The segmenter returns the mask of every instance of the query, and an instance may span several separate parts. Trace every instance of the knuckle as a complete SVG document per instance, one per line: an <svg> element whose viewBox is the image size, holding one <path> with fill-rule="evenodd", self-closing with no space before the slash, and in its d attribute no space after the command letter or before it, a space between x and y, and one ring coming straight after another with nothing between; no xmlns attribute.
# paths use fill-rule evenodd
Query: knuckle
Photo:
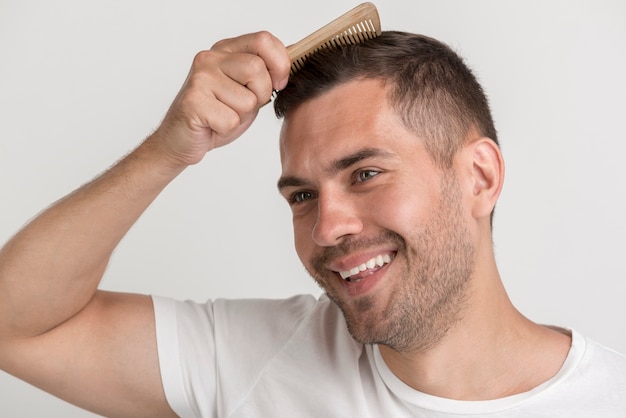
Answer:
<svg viewBox="0 0 626 418"><path fill-rule="evenodd" d="M207 64L216 60L219 55L219 53L213 50L205 50L198 52L195 56L193 60L193 68L203 67L207 65Z"/></svg>
<svg viewBox="0 0 626 418"><path fill-rule="evenodd" d="M247 69L253 74L262 74L268 71L266 65L265 61L260 57L256 55L249 55L248 58Z"/></svg>
<svg viewBox="0 0 626 418"><path fill-rule="evenodd" d="M274 42L275 38L270 32L266 31L259 31L254 34L255 40L259 45L272 45Z"/></svg>
<svg viewBox="0 0 626 418"><path fill-rule="evenodd" d="M224 109L222 113L218 118L218 121L213 129L219 134L225 136L234 131L238 129L241 124L241 118L236 112L231 109Z"/></svg>
<svg viewBox="0 0 626 418"><path fill-rule="evenodd" d="M216 42L212 45L211 50L218 50L227 49L227 44L233 40L229 38L227 39L223 39Z"/></svg>
<svg viewBox="0 0 626 418"><path fill-rule="evenodd" d="M250 111L254 109L257 105L258 103L258 99L256 95L249 91L241 97L241 102L242 108L246 111Z"/></svg>
<svg viewBox="0 0 626 418"><path fill-rule="evenodd" d="M234 116L232 116L225 121L225 133L227 134L232 132L238 129L241 124L241 120L238 116L238 115L234 114Z"/></svg>
<svg viewBox="0 0 626 418"><path fill-rule="evenodd" d="M193 109L197 107L199 103L201 103L206 100L203 93L197 89L191 89L187 91L181 98L181 107L184 109Z"/></svg>

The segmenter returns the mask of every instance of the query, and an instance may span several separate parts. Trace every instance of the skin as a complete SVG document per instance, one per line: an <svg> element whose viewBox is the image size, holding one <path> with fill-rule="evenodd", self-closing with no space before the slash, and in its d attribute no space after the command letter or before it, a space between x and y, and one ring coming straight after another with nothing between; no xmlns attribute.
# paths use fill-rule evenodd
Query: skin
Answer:
<svg viewBox="0 0 626 418"><path fill-rule="evenodd" d="M385 105L380 85L363 81L340 87L304 105L287 119L281 141L284 175L281 190L287 195L295 180L318 194L311 203L294 207L295 245L304 264L342 305L354 333L363 340L386 337L381 350L388 365L405 383L428 393L457 398L493 396L494 385L500 393L519 391L544 380L556 372L567 352L568 337L530 323L512 308L501 285L492 257L488 217L500 190L503 170L499 151L487 138L471 138L455 160L454 182L442 182L442 173L435 169L417 142L410 142ZM18 232L0 251L0 368L76 405L108 417L175 417L165 399L159 371L151 299L147 296L99 291L98 286L114 248L159 193L188 166L199 163L210 150L231 143L246 130L274 90L286 86L290 65L285 46L269 33L261 32L221 41L195 57L190 73L159 128L136 149L104 174L51 206ZM436 243L443 249L458 239L473 250L463 256L448 250L456 265L471 265L469 276L460 268L452 274L462 290L449 300L462 301L456 311L429 294L435 286L450 287L429 275L417 280L424 247L416 237L432 238L436 231L446 231L448 239ZM361 186L351 185L345 161L333 170L330 163L373 141L393 156L367 162L369 167L386 169ZM410 322L423 328L400 338L397 332L387 332L394 320L377 326L380 314L413 307L412 301L397 302L393 291L417 292L425 306L420 320ZM372 252L387 252L395 257L389 265L347 291L329 270L351 267ZM369 107L351 100L363 89L380 99L378 107ZM442 190L455 190L452 200L443 199ZM322 132L315 119L330 123ZM449 324L449 331L441 335L440 324ZM297 126L307 141L297 141ZM510 370L522 360L528 367ZM369 121L377 109L384 115ZM405 283L402 279L404 273L413 278ZM348 121L332 116L334 110ZM366 125L379 135L367 133Z"/></svg>

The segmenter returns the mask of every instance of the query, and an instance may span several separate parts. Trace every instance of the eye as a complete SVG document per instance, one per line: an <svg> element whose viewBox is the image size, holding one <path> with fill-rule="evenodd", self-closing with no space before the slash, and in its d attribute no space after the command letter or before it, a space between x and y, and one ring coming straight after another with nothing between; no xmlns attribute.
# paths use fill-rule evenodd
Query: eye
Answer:
<svg viewBox="0 0 626 418"><path fill-rule="evenodd" d="M376 170L368 169L367 170L363 170L356 173L356 177L355 182L364 182L380 174L380 172Z"/></svg>
<svg viewBox="0 0 626 418"><path fill-rule="evenodd" d="M289 202L289 203L294 204L301 203L311 199L315 197L313 193L309 191L297 191L290 195Z"/></svg>

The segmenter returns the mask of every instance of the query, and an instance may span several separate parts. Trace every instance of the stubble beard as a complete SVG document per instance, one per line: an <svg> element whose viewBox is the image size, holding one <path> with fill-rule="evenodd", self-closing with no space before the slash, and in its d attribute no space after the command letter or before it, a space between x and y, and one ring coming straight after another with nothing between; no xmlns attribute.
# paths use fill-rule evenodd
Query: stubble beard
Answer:
<svg viewBox="0 0 626 418"><path fill-rule="evenodd" d="M357 342L365 344L381 344L403 353L427 351L439 343L456 323L461 320L467 303L467 294L473 267L474 249L466 226L462 218L460 189L455 177L451 174L442 176L442 191L440 200L423 226L418 226L409 238L410 243L397 233L387 230L375 239L359 240L349 240L337 246L325 248L313 261L311 274L332 301L336 303L344 315L349 332ZM386 306L379 306L383 302L377 299L376 294L363 296L349 303L337 292L336 287L325 284L324 276L329 280L336 280L326 268L327 261L354 251L392 242L399 249L393 263L405 262L398 282L399 286Z"/></svg>

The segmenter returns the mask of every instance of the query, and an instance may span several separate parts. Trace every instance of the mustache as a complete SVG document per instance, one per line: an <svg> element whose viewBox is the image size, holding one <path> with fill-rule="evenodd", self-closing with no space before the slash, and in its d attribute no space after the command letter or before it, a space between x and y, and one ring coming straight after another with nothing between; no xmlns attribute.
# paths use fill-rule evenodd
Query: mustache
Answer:
<svg viewBox="0 0 626 418"><path fill-rule="evenodd" d="M406 246L405 240L398 234L392 231L386 230L376 237L366 238L349 238L336 246L328 247L323 247L319 253L312 258L312 266L315 271L320 273L326 270L329 263L336 259L357 251L366 249L388 243L393 243L398 247L398 251L403 250Z"/></svg>

